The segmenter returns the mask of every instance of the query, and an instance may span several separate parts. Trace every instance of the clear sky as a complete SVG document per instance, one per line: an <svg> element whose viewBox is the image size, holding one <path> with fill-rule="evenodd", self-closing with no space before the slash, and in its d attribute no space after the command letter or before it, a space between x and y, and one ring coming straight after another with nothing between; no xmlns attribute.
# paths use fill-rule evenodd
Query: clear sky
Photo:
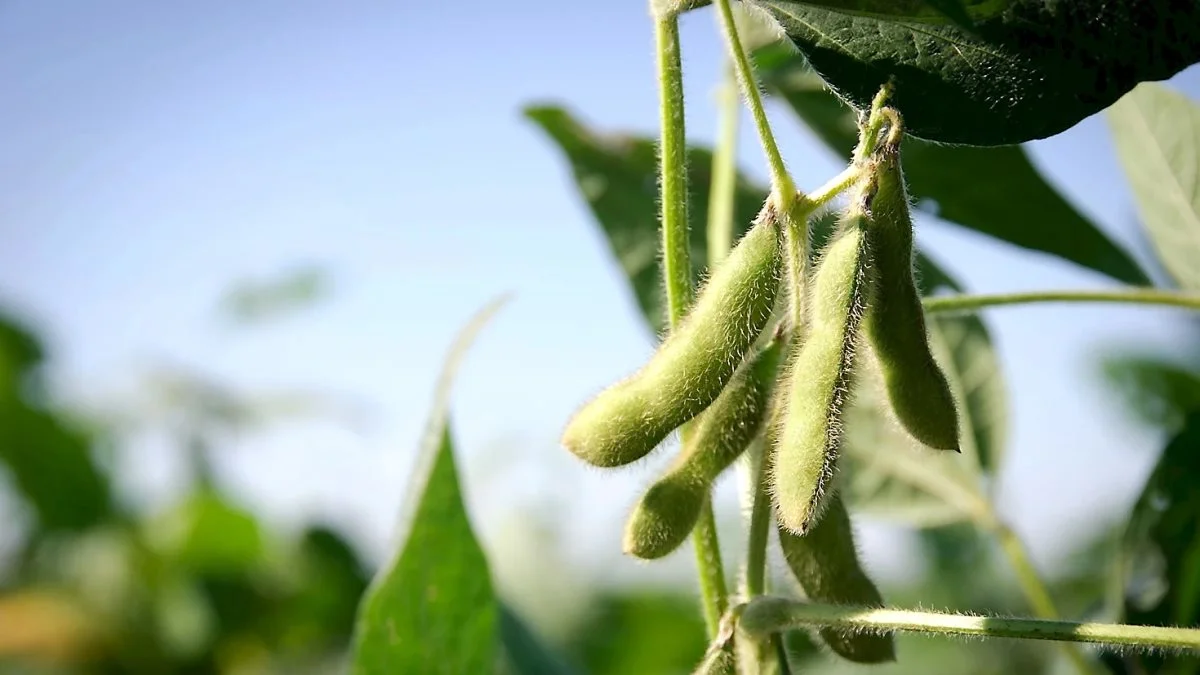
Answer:
<svg viewBox="0 0 1200 675"><path fill-rule="evenodd" d="M392 530L441 359L458 327L482 304L504 290L516 294L472 352L458 382L453 411L472 511L491 549L508 553L535 514L569 533L573 557L601 575L653 575L619 555L623 514L664 458L616 475L585 469L555 445L568 414L593 391L638 366L653 343L557 151L519 112L533 101L562 102L598 128L653 133L656 117L651 31L644 3L467 3L263 0L255 3L64 2L7 0L0 9L0 303L37 322L52 347L55 380L64 396L87 404L131 393L148 364L176 364L248 390L302 387L350 397L370 406L371 425L304 424L233 440L219 458L240 496L285 524L320 513L348 526L378 555ZM1098 515L1125 511L1162 439L1131 422L1099 378L1096 358L1123 345L1177 350L1185 326L1175 311L1043 305L988 313L1011 390L1012 430L1000 502L1044 562L1084 533ZM1118 240L1139 246L1135 214L1101 116L1032 147L1035 160L1070 197ZM971 289L988 292L1105 286L1098 275L929 220L919 240ZM312 310L262 328L234 330L215 313L219 297L238 279L273 276L300 262L325 265L332 273L332 297ZM711 10L686 16L683 33L691 136L707 142L715 130L712 97L722 54ZM773 109L784 150L801 186L815 186L841 168L790 116ZM151 499L169 494L177 462L161 437L140 437L130 480ZM884 564L893 557L891 529L867 527L867 554ZM766 177L756 141L745 123L739 161L751 175ZM1193 96L1200 94L1200 73L1190 69L1174 83ZM725 482L721 501L733 525L732 481Z"/></svg>

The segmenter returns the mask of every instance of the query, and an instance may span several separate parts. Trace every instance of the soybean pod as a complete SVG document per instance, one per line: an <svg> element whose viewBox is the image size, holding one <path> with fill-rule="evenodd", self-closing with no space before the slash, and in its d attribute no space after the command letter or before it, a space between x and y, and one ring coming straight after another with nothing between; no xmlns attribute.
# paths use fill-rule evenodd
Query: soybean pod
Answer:
<svg viewBox="0 0 1200 675"><path fill-rule="evenodd" d="M790 531L801 535L808 531L820 517L823 504L830 491L842 439L842 413L849 399L853 376L853 365L861 320L868 301L869 285L867 275L870 260L862 227L872 186L864 181L858 186L850 207L844 215L840 234L829 244L817 264L809 289L807 334L787 367L788 384L775 446L771 485L778 521Z"/></svg>
<svg viewBox="0 0 1200 675"><path fill-rule="evenodd" d="M665 474L649 488L634 509L626 525L623 546L626 552L642 559L655 559L671 553L684 541L693 529L713 483L747 448L762 428L778 369L784 336L777 334L768 345L741 366L713 404L696 418L689 444Z"/></svg>
<svg viewBox="0 0 1200 675"><path fill-rule="evenodd" d="M781 233L773 209L767 207L707 282L685 319L663 342L650 360L636 374L606 389L579 410L566 427L561 443L578 457L595 466L612 467L629 464L647 455L676 429L703 411L719 396L770 318L779 286L782 263Z"/></svg>
<svg viewBox="0 0 1200 675"><path fill-rule="evenodd" d="M781 548L789 568L809 599L822 603L876 608L883 606L882 596L861 565L854 542L852 524L841 497L835 494L828 501L824 516L805 536L799 536L782 527L778 528ZM822 640L836 653L849 660L861 663L877 663L895 660L894 639L892 633L882 634L854 633L832 628L819 629Z"/></svg>
<svg viewBox="0 0 1200 675"><path fill-rule="evenodd" d="M866 232L875 265L873 302L865 318L866 333L880 364L886 391L892 408L899 422L917 441L932 448L959 451L959 426L955 401L945 376L934 358L929 345L924 309L914 278L913 228L899 155L899 132L890 134L895 139L882 144L867 169L876 173L877 188L866 222Z"/></svg>

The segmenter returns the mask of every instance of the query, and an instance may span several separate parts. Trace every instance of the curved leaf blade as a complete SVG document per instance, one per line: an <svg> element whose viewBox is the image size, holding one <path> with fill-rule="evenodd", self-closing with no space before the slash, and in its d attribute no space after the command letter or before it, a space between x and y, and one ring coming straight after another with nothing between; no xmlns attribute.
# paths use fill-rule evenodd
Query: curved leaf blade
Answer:
<svg viewBox="0 0 1200 675"><path fill-rule="evenodd" d="M460 334L445 364L410 489L406 536L395 558L381 569L362 598L356 623L351 668L352 675L381 675L403 672L427 672L473 674L493 671L500 653L498 633L501 619L485 554L476 539L463 502L454 459L454 447L447 410L451 381L471 341L504 301L503 297L483 309Z"/></svg>
<svg viewBox="0 0 1200 675"><path fill-rule="evenodd" d="M1115 104L1107 113L1118 154L1133 189L1140 215L1152 242L1166 269L1183 288L1200 290L1200 204L1200 106L1185 96L1161 85L1146 83L1139 86Z"/></svg>
<svg viewBox="0 0 1200 675"><path fill-rule="evenodd" d="M981 19L969 30L953 23L941 25L910 20L858 15L793 0L753 0L776 18L819 74L847 101L864 110L882 85L894 78L894 102L914 135L941 142L988 146L1013 144L1055 135L1113 103L1141 81L1167 79L1200 59L1200 4L1138 0L1009 0L1006 10Z"/></svg>
<svg viewBox="0 0 1200 675"><path fill-rule="evenodd" d="M1133 285L1150 284L1147 276L1129 254L1086 218L1046 181L1020 146L986 148L936 144L909 137L903 143L903 164L910 193L916 201L930 200L936 203L938 218L1024 248L1046 253ZM821 140L841 157L849 157L858 137L853 110L837 99L805 64L803 58L778 44L755 53L768 91L781 98Z"/></svg>

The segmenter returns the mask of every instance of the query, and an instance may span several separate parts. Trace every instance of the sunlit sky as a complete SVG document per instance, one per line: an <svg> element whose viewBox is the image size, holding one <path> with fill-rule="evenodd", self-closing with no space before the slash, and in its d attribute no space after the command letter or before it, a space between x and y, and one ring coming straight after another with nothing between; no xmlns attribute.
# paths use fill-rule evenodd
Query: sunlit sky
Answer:
<svg viewBox="0 0 1200 675"><path fill-rule="evenodd" d="M651 29L643 3L500 3L334 2L111 3L8 0L0 8L0 302L41 328L51 348L54 382L65 399L92 406L131 396L149 365L174 364L252 391L296 387L345 396L369 406L369 424L293 423L237 440L219 454L223 474L240 498L286 525L319 516L349 527L375 556L382 555L393 529L442 357L458 329L478 307L503 291L516 294L471 352L456 387L452 412L472 514L490 550L507 560L535 513L566 532L572 558L594 575L640 579L655 570L620 557L619 538L623 514L666 456L625 472L587 470L556 446L557 433L573 409L591 393L638 365L653 348L631 296L570 178L563 156L519 112L530 102L560 102L600 129L653 133L656 118ZM1098 516L1126 510L1163 439L1133 422L1098 375L1098 356L1123 347L1176 350L1185 326L1175 311L1140 308L1039 306L988 312L1011 392L1011 432L999 503L1045 564L1086 534ZM1030 146L1035 160L1081 209L1145 261L1133 206L1102 117L1092 117L1061 136ZM1102 276L934 221L924 221L918 234L922 244L974 291L1105 287ZM236 328L219 316L218 301L235 281L269 278L303 262L329 268L331 297L309 310L262 327ZM711 10L687 15L682 28L691 137L710 142L715 128L713 97L722 51ZM800 186L816 186L839 169L839 162L783 111L772 108L782 146ZM166 499L178 481L178 452L153 433L139 438L129 481L146 499ZM866 526L867 555L883 567L895 557L893 529ZM750 124L742 124L740 164L765 182L763 162ZM733 481L724 481L720 502L729 525L736 528ZM1174 84L1193 96L1200 94L1200 71L1188 70ZM666 566L691 564L683 553Z"/></svg>

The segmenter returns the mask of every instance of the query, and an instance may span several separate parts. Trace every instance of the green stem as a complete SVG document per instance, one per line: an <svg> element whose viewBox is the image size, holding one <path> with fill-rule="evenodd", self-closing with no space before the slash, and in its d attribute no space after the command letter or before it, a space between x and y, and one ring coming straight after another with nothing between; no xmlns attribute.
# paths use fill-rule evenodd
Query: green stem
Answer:
<svg viewBox="0 0 1200 675"><path fill-rule="evenodd" d="M766 443L759 443L757 448L751 448L758 452L753 465L752 479L754 487L750 517L748 527L748 542L746 564L744 575L744 595L749 598L764 594L766 590L766 560L771 520L771 499L766 485L767 471L766 453L768 449Z"/></svg>
<svg viewBox="0 0 1200 675"><path fill-rule="evenodd" d="M791 209L780 218L785 231L788 283L790 302L789 312L794 331L800 331L803 324L803 290L809 256L810 233L809 222L810 216L851 186L861 173L860 166L851 165L809 195L797 194Z"/></svg>
<svg viewBox="0 0 1200 675"><path fill-rule="evenodd" d="M762 597L749 603L740 614L740 628L750 634L762 636L794 628L818 626L877 632L904 631L931 634L1031 639L1179 650L1200 650L1200 629L1096 623L1084 623L1024 618L987 617L890 609L879 609L811 604L784 598Z"/></svg>
<svg viewBox="0 0 1200 675"><path fill-rule="evenodd" d="M655 29L660 96L660 117L661 139L659 147L661 195L661 221L664 281L670 325L674 326L682 319L691 301L692 290L687 211L687 183L684 97L678 23L677 15L655 18Z"/></svg>
<svg viewBox="0 0 1200 675"><path fill-rule="evenodd" d="M727 66L722 84L718 87L718 133L713 157L707 229L707 245L709 269L714 270L725 258L733 246L736 172L736 151L740 109L735 75L731 67Z"/></svg>
<svg viewBox="0 0 1200 675"><path fill-rule="evenodd" d="M663 270L670 326L675 327L682 320L691 301L692 290L687 213L687 185L684 98L678 20L675 12L654 17L660 97L661 142L660 146L661 222L663 241ZM695 552L704 612L710 638L715 636L720 619L728 604L724 571L711 503L706 500L692 537ZM681 431L681 442L686 445L691 437L686 424Z"/></svg>
<svg viewBox="0 0 1200 675"><path fill-rule="evenodd" d="M1097 291L1049 291L978 295L971 294L924 298L925 311L929 313L958 312L998 306L1055 302L1080 303L1119 303L1170 306L1200 310L1200 295L1147 288L1139 288L1131 290Z"/></svg>
<svg viewBox="0 0 1200 675"><path fill-rule="evenodd" d="M693 532L692 537L708 636L712 638L717 635L721 618L728 608L728 595L714 513L710 499L705 503Z"/></svg>
<svg viewBox="0 0 1200 675"><path fill-rule="evenodd" d="M874 151L877 143L879 133L888 117L883 114L883 109L892 92L892 86L890 82L882 87L873 99L871 108L861 131L859 143L855 149L853 156L854 163L860 162Z"/></svg>
<svg viewBox="0 0 1200 675"><path fill-rule="evenodd" d="M1050 594L1037 570L1034 566L1026 548L1016 533L1007 525L997 520L995 525L991 528L1011 565L1021 588L1036 616L1042 619L1057 620L1060 615ZM1063 645L1064 651L1074 666L1082 675L1086 675L1093 670L1082 653L1072 645Z"/></svg>
<svg viewBox="0 0 1200 675"><path fill-rule="evenodd" d="M796 197L796 191L794 183L786 168L767 118L756 78L748 56L743 47L733 18L730 0L716 0L720 21L742 90L755 123L762 146L770 168L772 188L777 200L777 207L781 213L789 212Z"/></svg>

